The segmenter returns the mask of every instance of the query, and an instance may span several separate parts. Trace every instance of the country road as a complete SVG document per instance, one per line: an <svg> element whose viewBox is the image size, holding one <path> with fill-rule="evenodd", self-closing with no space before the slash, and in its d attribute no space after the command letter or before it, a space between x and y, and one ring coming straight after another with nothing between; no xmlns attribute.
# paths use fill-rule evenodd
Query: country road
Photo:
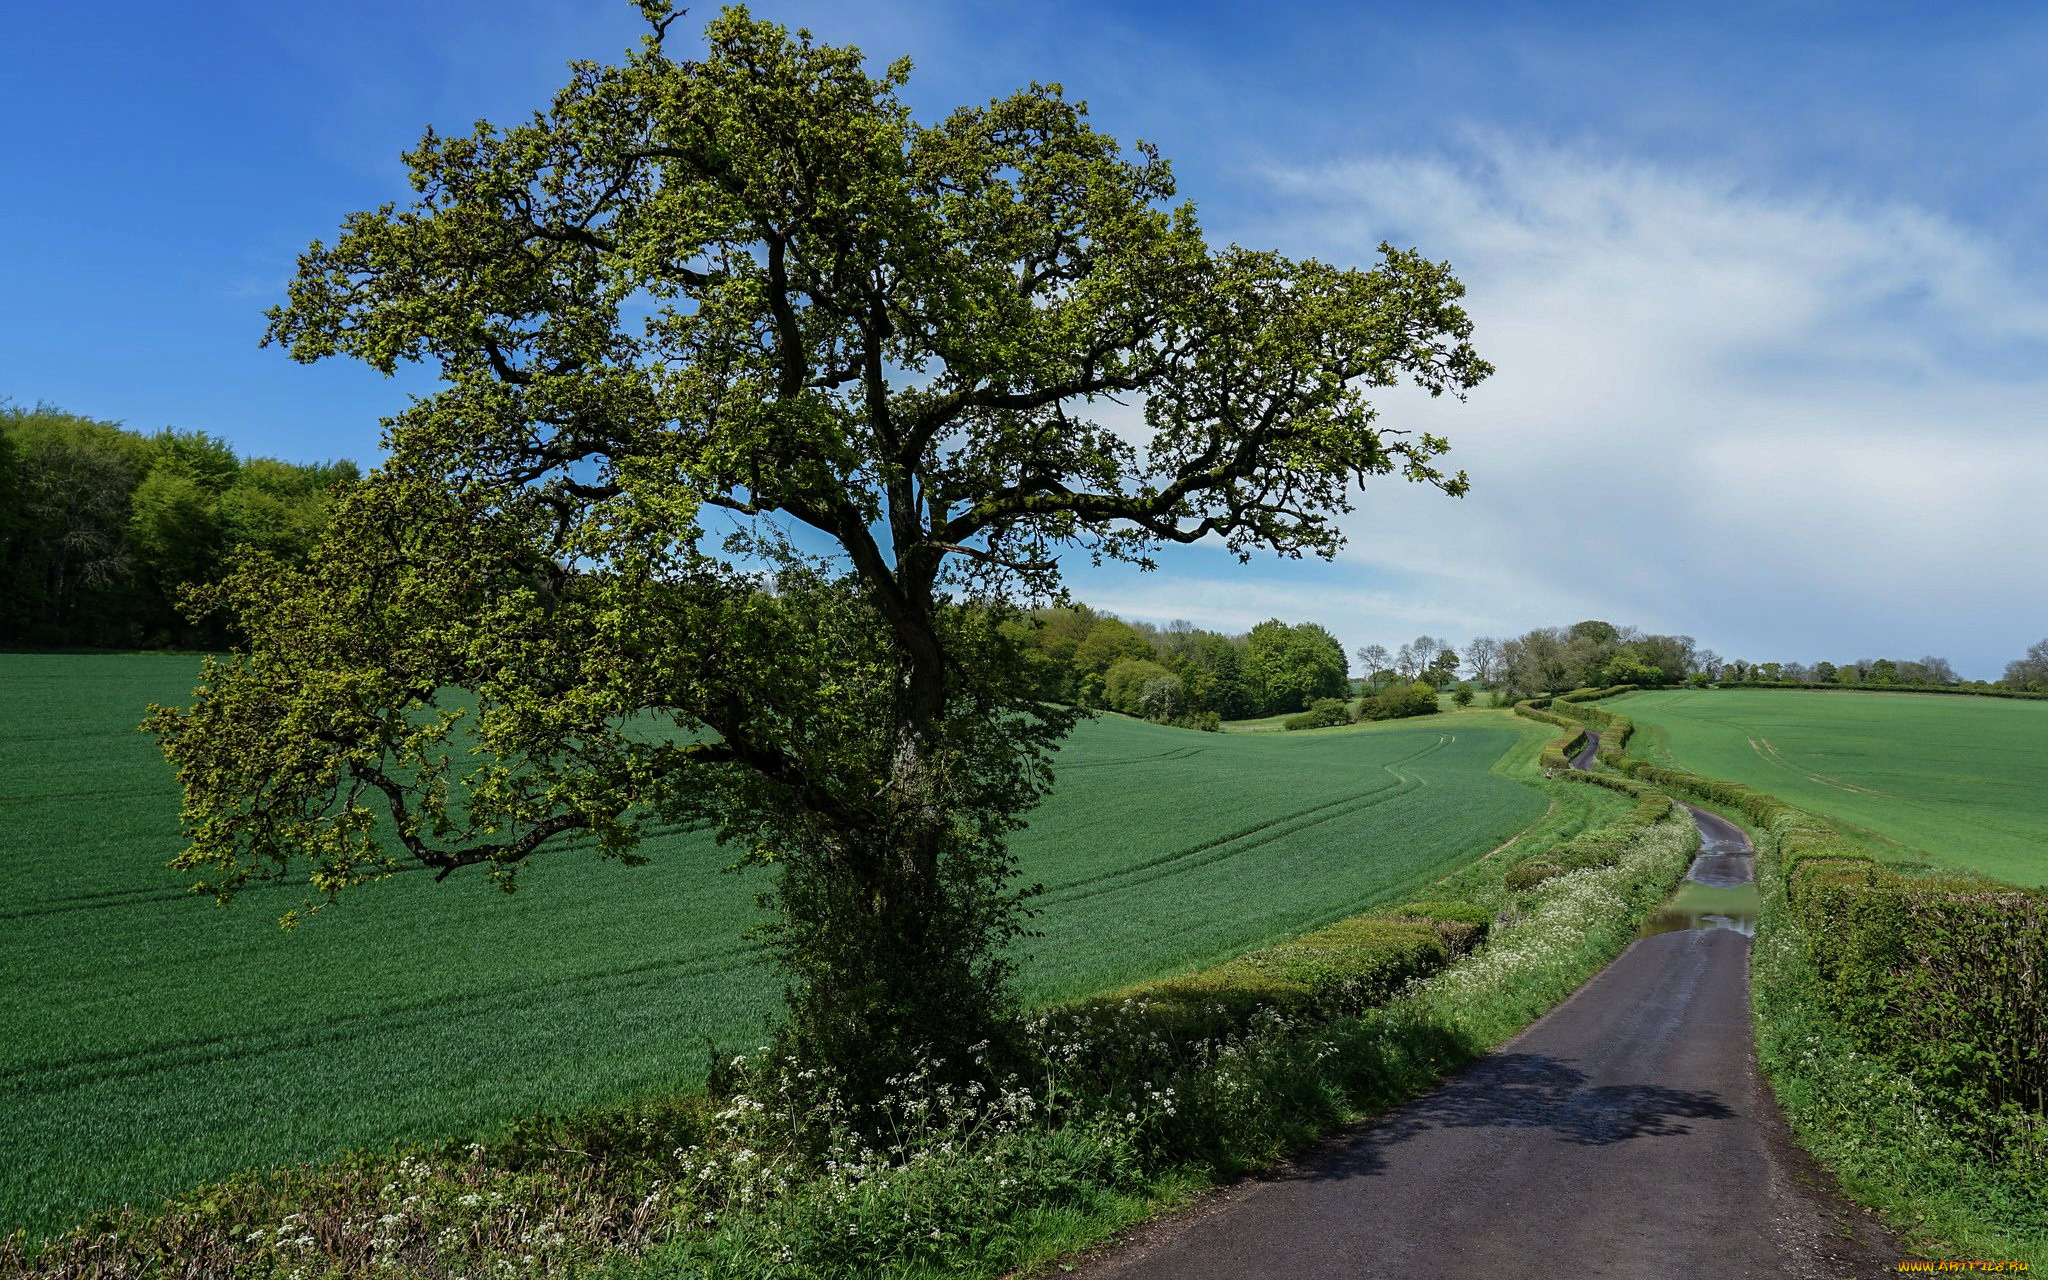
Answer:
<svg viewBox="0 0 2048 1280"><path fill-rule="evenodd" d="M1869 1215L1842 1201L1829 1179L1793 1142L1753 1059L1748 998L1749 939L1740 921L1726 916L1678 916L1693 923L1639 939L1597 977L1525 1032L1428 1095L1314 1148L1272 1174L1233 1186L1093 1257L1075 1272L1092 1280L1219 1280L1390 1277L1862 1277L1894 1272L1903 1252ZM1752 879L1751 850L1739 828L1694 808L1704 843L1688 877L1719 888ZM1598 744L1595 736L1573 764L1588 768Z"/></svg>

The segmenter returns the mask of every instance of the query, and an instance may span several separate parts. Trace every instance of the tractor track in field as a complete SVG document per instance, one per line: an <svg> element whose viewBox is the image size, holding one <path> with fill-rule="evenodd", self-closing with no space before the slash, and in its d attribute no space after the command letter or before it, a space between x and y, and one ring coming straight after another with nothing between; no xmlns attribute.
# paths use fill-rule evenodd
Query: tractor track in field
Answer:
<svg viewBox="0 0 2048 1280"><path fill-rule="evenodd" d="M1903 1250L1867 1213L1843 1200L1829 1177L1794 1142L1754 1061L1748 995L1750 939L1735 928L1693 928L1640 938L1586 985L1518 1036L1423 1097L1317 1145L1268 1175L1241 1182L1092 1256L1075 1274L1094 1280L1215 1280L1247 1278L1546 1276L1599 1277L1863 1277L1894 1273ZM1741 830L1711 813L1691 809L1704 841L1689 877L1711 885L1750 880L1751 849ZM1599 739L1591 734L1574 767L1590 767Z"/></svg>
<svg viewBox="0 0 2048 1280"><path fill-rule="evenodd" d="M1376 767L1387 776L1371 787L1289 813L1140 862L1095 875L1049 884L1034 900L1039 904L1074 902L1245 855L1273 842L1412 794L1426 786L1426 780L1406 767L1440 750L1455 738L1445 733L1437 741Z"/></svg>

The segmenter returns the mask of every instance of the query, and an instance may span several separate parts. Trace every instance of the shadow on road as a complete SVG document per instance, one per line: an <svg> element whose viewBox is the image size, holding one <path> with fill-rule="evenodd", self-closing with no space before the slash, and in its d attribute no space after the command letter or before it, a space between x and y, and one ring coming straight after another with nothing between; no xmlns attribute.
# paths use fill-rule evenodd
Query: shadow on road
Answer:
<svg viewBox="0 0 2048 1280"><path fill-rule="evenodd" d="M1587 1075L1561 1059L1545 1054L1507 1053L1495 1055L1449 1085L1385 1117L1326 1158L1279 1176L1281 1181L1314 1181L1373 1176L1385 1171L1387 1150L1434 1131L1458 1129L1551 1130L1557 1141L1584 1146L1604 1146L1640 1138L1683 1135L1692 1131L1691 1121L1731 1119L1736 1115L1715 1093L1642 1085L1586 1086Z"/></svg>

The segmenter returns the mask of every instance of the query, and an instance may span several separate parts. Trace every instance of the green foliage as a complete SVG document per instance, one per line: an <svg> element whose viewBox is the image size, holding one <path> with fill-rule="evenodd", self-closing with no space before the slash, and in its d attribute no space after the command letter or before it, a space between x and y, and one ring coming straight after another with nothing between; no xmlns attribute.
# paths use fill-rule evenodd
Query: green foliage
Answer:
<svg viewBox="0 0 2048 1280"><path fill-rule="evenodd" d="M0 406L0 643L44 646L115 647L220 645L227 635L219 624L194 625L178 609L182 588L219 579L237 545L261 546L286 559L300 558L327 523L330 496L357 475L349 463L300 466L269 459L239 460L225 442L202 433L169 430L147 436L43 406L31 410Z"/></svg>
<svg viewBox="0 0 2048 1280"><path fill-rule="evenodd" d="M1231 636L1178 623L1165 629L1125 621L1078 605L1034 611L1004 626L1019 646L1041 698L1106 708L1168 724L1251 718L1301 709L1304 690L1326 690L1327 698L1349 693L1342 654L1327 631L1313 624L1267 623L1256 644L1250 636Z"/></svg>
<svg viewBox="0 0 2048 1280"><path fill-rule="evenodd" d="M1454 681L1456 671L1461 662L1460 656L1451 648L1443 646L1431 657L1419 675L1420 680L1439 690L1447 687Z"/></svg>
<svg viewBox="0 0 2048 1280"><path fill-rule="evenodd" d="M1603 683L1611 685L1623 684L1652 687L1665 683L1664 673L1661 669L1650 665L1634 654L1622 652L1608 661L1602 674Z"/></svg>
<svg viewBox="0 0 2048 1280"><path fill-rule="evenodd" d="M1823 692L1851 690L1862 693L1919 694L1959 697L1976 697L2027 701L2048 699L2048 689L2038 690L2011 688L1983 683L1959 685L1860 684L1852 668L1842 668L1831 683L1751 680L1742 682L1742 689L1764 688ZM1702 688L1711 682L1699 681Z"/></svg>
<svg viewBox="0 0 2048 1280"><path fill-rule="evenodd" d="M1288 717L1284 723L1285 730L1303 730L1344 725L1352 722L1351 706L1348 700L1343 698L1323 698L1315 700L1308 709L1301 714Z"/></svg>
<svg viewBox="0 0 2048 1280"><path fill-rule="evenodd" d="M1071 662L1077 675L1084 677L1092 675L1104 679L1117 662L1128 660L1149 661L1153 656L1153 647L1146 637L1128 624L1114 617L1099 617L1076 647Z"/></svg>
<svg viewBox="0 0 2048 1280"><path fill-rule="evenodd" d="M1455 704L1461 708L1469 707L1473 702L1475 694L1470 683L1460 684L1452 696Z"/></svg>
<svg viewBox="0 0 2048 1280"><path fill-rule="evenodd" d="M1394 685L1368 696L1361 702L1357 718L1364 721L1378 721L1405 718L1438 713L1439 707L1436 688L1424 682L1418 681L1408 685Z"/></svg>
<svg viewBox="0 0 2048 1280"><path fill-rule="evenodd" d="M1181 681L1171 671L1147 658L1119 658L1109 669L1103 681L1105 705L1113 710L1143 718L1167 720L1178 714L1182 704Z"/></svg>
<svg viewBox="0 0 2048 1280"><path fill-rule="evenodd" d="M1487 375L1447 266L1389 247L1370 271L1209 244L1157 151L1104 136L1057 87L1040 86L921 125L899 94L910 73L728 8L708 24L702 58L671 59L660 37L669 7L646 6L657 32L616 66L580 62L549 105L513 126L426 137L406 158L417 200L350 215L333 242L311 245L265 336L303 362L343 356L388 373L407 360L433 364L442 388L390 418L389 462L350 494L303 572L248 558L206 600L248 631L248 651L208 669L198 703L151 720L186 790L187 868L224 897L261 875L297 878L314 908L409 863L504 883L543 846L579 832L626 858L651 820L700 822L776 878L774 946L792 1001L787 1039L808 1061L837 1063L871 1094L927 1047L955 1065L1003 1019L1009 946L1025 919L1007 840L1051 784L1050 753L1075 717L1045 697L1013 627L1012 603L1061 599L1064 553L1149 565L1159 546L1214 537L1235 554L1334 555L1356 486L1390 473L1458 494L1467 482L1434 466L1445 441L1381 428L1367 392L1404 382L1455 395ZM1089 416L1101 397L1144 401L1145 443ZM1074 652L1090 676L1143 653L1090 632ZM706 536L705 509L744 517L723 543ZM645 716L670 732L650 742L623 729Z"/></svg>
<svg viewBox="0 0 2048 1280"><path fill-rule="evenodd" d="M1147 1005L1147 1023L1171 1026L1178 1037L1208 1037L1235 1031L1266 1010L1324 1020L1356 1013L1383 1002L1409 982L1444 967L1452 955L1434 921L1361 916L1351 918L1273 947L1258 950L1192 974L1157 981L1081 1004L1078 1008L1111 1007L1127 999Z"/></svg>
<svg viewBox="0 0 2048 1280"><path fill-rule="evenodd" d="M1885 1056L1926 1089L1964 1126L1983 1119L1985 1153L1993 1159L2019 1155L2002 1149L2015 1116L2048 1117L2048 896L1960 876L1921 878L1886 874L1876 864L1810 857L1798 866L1788 885L1789 914L1823 1005L1867 1052ZM2029 1157L2048 1186L2048 1133Z"/></svg>
<svg viewBox="0 0 2048 1280"><path fill-rule="evenodd" d="M1829 1012L1807 963L1800 933L1786 918L1785 879L1766 839L1757 862L1764 898L1752 960L1757 1056L1800 1140L1864 1202L1881 1209L1924 1256L1975 1256L2028 1262L2036 1269L2048 1264L2048 1202L2039 1173L2010 1160L1986 1161L1979 1145L1957 1131L1947 1108L1929 1107L1927 1092L1883 1053L1869 1052L1850 1028Z"/></svg>
<svg viewBox="0 0 2048 1280"><path fill-rule="evenodd" d="M1247 636L1246 667L1248 684L1256 691L1264 715L1306 710L1318 699L1348 696L1348 660L1339 642L1326 630L1313 622L1289 625L1276 619L1257 624Z"/></svg>
<svg viewBox="0 0 2048 1280"><path fill-rule="evenodd" d="M451 1135L484 1135L518 1115L576 1110L700 1082L707 1043L753 1046L780 1013L754 893L770 887L770 867L719 874L734 858L707 829L653 822L644 830L644 867L605 862L587 839L531 863L516 894L451 893L418 868L398 871L379 891L389 902L346 902L285 934L274 918L301 898L295 884L249 885L249 910L220 912L161 865L176 852L177 792L148 739L132 730L138 708L191 687L190 657L0 655L0 816L12 853L0 900L9 931L0 1002L0 1073L12 1082L0 1143L0 1228L53 1229L94 1208L155 1198L245 1167L324 1159L343 1149ZM1061 787L1013 840L1023 881L1043 885L1034 937L1017 943L1019 997L1031 1007L1190 969L1416 893L1430 879L1501 843L1543 813L1543 796L1490 770L1516 737L1493 723L1462 724L1454 739L1401 726L1326 735L1197 735L1112 717L1082 724L1060 749ZM652 742L661 726L645 717L629 731Z"/></svg>
<svg viewBox="0 0 2048 1280"><path fill-rule="evenodd" d="M2002 688L2017 693L2031 692L2048 696L2048 639L2043 639L2030 646L2024 656L2008 664L1999 683Z"/></svg>
<svg viewBox="0 0 2048 1280"><path fill-rule="evenodd" d="M1422 900L1386 909L1385 916L1392 919L1428 921L1432 925L1452 957L1466 954L1484 942L1495 920L1495 913L1492 909L1469 902L1450 900Z"/></svg>

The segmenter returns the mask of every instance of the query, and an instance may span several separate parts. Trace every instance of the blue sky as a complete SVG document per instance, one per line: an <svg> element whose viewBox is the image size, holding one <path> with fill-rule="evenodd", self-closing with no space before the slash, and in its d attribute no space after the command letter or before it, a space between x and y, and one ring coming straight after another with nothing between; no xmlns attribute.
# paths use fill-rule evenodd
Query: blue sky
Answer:
<svg viewBox="0 0 2048 1280"><path fill-rule="evenodd" d="M1594 616L1692 635L1728 656L1809 660L1938 653L1985 677L2048 631L2048 247L2047 11L2036 6L1835 4L1752 6L867 3L756 5L756 12L917 66L907 97L923 117L1047 79L1090 101L1100 128L1161 146L1214 238L1361 263L1383 237L1450 259L1468 284L1479 346L1502 370L1462 406L1388 397L1384 420L1446 433L1475 487L1460 503L1386 484L1365 495L1335 564L1236 560L1202 547L1167 556L1161 573L1081 572L1079 594L1128 615L1240 628L1269 615L1323 621L1351 646L1427 632L1460 638ZM571 57L611 58L637 38L638 17L625 2L319 5L236 3L4 7L0 109L14 125L0 154L0 396L127 422L211 430L252 454L375 461L379 420L425 384L335 363L305 368L255 344L299 250L354 210L408 195L398 155L423 129L518 116L544 101Z"/></svg>

